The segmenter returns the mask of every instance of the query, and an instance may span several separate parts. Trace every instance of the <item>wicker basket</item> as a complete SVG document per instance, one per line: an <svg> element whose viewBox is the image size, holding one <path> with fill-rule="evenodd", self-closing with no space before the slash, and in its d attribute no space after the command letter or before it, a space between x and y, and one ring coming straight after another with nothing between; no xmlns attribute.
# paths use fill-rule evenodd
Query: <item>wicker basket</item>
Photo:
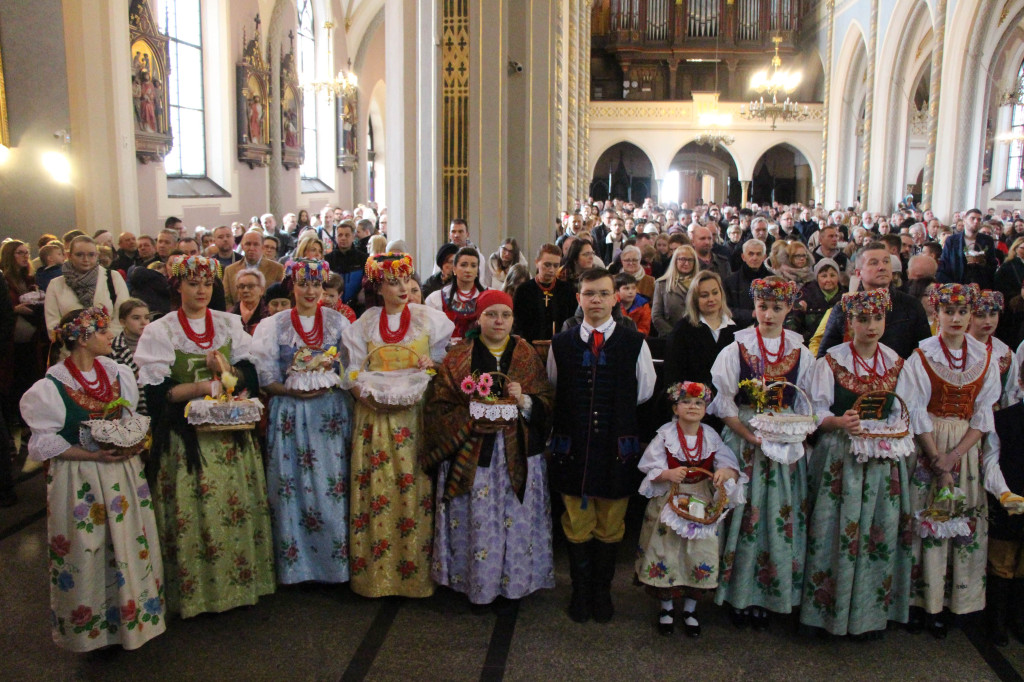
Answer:
<svg viewBox="0 0 1024 682"><path fill-rule="evenodd" d="M852 449L858 461L862 463L872 458L901 459L912 453L914 449L913 439L910 433L910 413L905 401L898 395L890 391L878 390L861 394L851 407L860 414L864 410L873 410L876 416L872 419L862 419L860 423L861 431L858 435L851 435ZM880 417L887 396L893 396L900 404L901 412L899 421L893 424Z"/></svg>
<svg viewBox="0 0 1024 682"><path fill-rule="evenodd" d="M963 494L958 488L954 488L955 493L953 497L938 501L936 487L933 482L930 490L929 503L927 507L915 513L916 524L918 533L921 538L945 539L968 536L972 534L972 530Z"/></svg>
<svg viewBox="0 0 1024 682"><path fill-rule="evenodd" d="M518 401L514 398L498 396L489 401L471 398L469 404L469 410L474 429L478 431L484 431L507 428L513 426L518 422L519 416ZM506 385L510 381L508 376L500 372L486 372L492 376L504 378Z"/></svg>
<svg viewBox="0 0 1024 682"><path fill-rule="evenodd" d="M813 415L810 411L811 402L809 397L803 389L787 381L776 381L765 386L765 391L778 387L791 386L802 396L808 406L809 414L805 415L795 414L777 414L770 412L757 414L751 421L751 425L755 428L762 440L780 443L802 443L810 433L816 429L816 422Z"/></svg>
<svg viewBox="0 0 1024 682"><path fill-rule="evenodd" d="M685 540L700 540L712 538L717 536L729 510L727 493L724 485L714 485L715 491L712 500L706 501L700 497L681 492L679 484L672 484L669 496L659 515L659 521ZM705 514L700 516L690 513L689 507L694 498L705 504ZM704 473L710 477L714 475L709 471L701 468L688 468L688 471Z"/></svg>
<svg viewBox="0 0 1024 682"><path fill-rule="evenodd" d="M703 468L689 467L686 471L706 474L712 481L715 488L715 494L709 505L705 505L707 513L702 517L695 516L689 512L689 506L692 496L686 496L685 507L676 500L685 496L679 493L679 483L673 483L671 487L671 493L666 504L676 515L686 520L703 525L713 525L727 510L727 497L723 483L714 484L713 473Z"/></svg>
<svg viewBox="0 0 1024 682"><path fill-rule="evenodd" d="M394 344L387 344L376 347L368 353L355 380L355 384L360 390L360 399L378 411L388 412L406 409L418 403L422 399L432 376L418 367L387 371L371 371L367 370L371 358L382 349L393 348L402 350L413 356L418 363L421 356L415 351L405 346Z"/></svg>
<svg viewBox="0 0 1024 682"><path fill-rule="evenodd" d="M230 400L225 401L197 399L190 402L188 406L189 410L187 417L189 423L199 432L249 431L254 429L259 420L258 414L251 414L244 420L239 418L236 422L231 416L197 415L196 410L197 405L203 411L215 407L221 410L234 409L245 410L250 412L262 413L263 404L257 399ZM217 420L232 420L224 424Z"/></svg>

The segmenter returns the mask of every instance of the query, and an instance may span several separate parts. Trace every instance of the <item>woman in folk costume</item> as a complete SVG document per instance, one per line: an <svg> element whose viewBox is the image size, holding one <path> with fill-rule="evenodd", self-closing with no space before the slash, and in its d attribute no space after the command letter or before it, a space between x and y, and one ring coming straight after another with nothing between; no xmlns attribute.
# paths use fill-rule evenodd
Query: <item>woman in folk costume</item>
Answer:
<svg viewBox="0 0 1024 682"><path fill-rule="evenodd" d="M537 590L554 587L550 505L546 465L543 452L549 429L554 390L534 346L519 337L510 336L513 320L513 300L507 293L488 289L476 300L480 331L448 353L434 382L434 393L425 413L431 450L422 459L426 468L438 468L437 505L432 576L437 583L467 595L472 604L488 604L501 599L517 600ZM470 416L470 400L487 405L477 395L503 395L516 400L517 418L510 426L498 425Z"/></svg>
<svg viewBox="0 0 1024 682"><path fill-rule="evenodd" d="M939 333L922 341L906 362L896 391L908 404L918 445L918 457L911 481L912 506L919 518L920 531L913 534L914 562L911 587L915 609L910 613L909 630L920 631L925 625L924 610L929 631L939 639L947 635L949 620L942 615L945 607L954 615L980 611L985 605L984 582L987 548L987 502L980 470L980 442L984 434L993 430L993 405L998 402L1001 388L997 361L985 346L966 333L979 292L976 285L951 284L939 285L930 296L939 324ZM935 499L957 510L950 521L935 523L923 515Z"/></svg>
<svg viewBox="0 0 1024 682"><path fill-rule="evenodd" d="M430 478L422 471L418 460L425 447L423 431L423 397L410 405L383 405L364 396L358 384L352 390L357 399L351 456L350 543L351 587L358 594L370 597L388 596L429 597L434 590L429 571L433 540L433 492ZM385 306L371 308L341 334L353 371L361 369L369 356L368 370L386 372L411 368L430 370L444 358L454 325L444 313L422 305L408 303L413 263L410 255L391 253L369 257L365 271L371 287L378 289Z"/></svg>
<svg viewBox="0 0 1024 682"><path fill-rule="evenodd" d="M1018 379L1018 364L1016 356L1011 348L995 335L1004 306L1004 297L999 291L982 290L976 299L972 311L969 333L973 338L986 346L998 368L1002 390L1000 398L995 407L1007 407L1020 401L1024 395Z"/></svg>
<svg viewBox="0 0 1024 682"><path fill-rule="evenodd" d="M854 410L855 403L861 396L875 391L895 392L904 361L893 350L879 342L891 304L888 288L844 294L840 303L852 340L834 347L816 362L811 379L810 396L823 433L810 456L813 468L819 472L817 484L811 488L813 508L808 528L804 599L800 617L803 624L818 627L836 635L858 635L885 631L888 621L907 622L910 596L912 514L907 457L913 460L913 442L909 435L896 439L868 439L868 444L855 450L850 436L861 435L861 419L887 420L901 409L893 396L870 395Z"/></svg>
<svg viewBox="0 0 1024 682"><path fill-rule="evenodd" d="M753 280L751 289L757 326L735 332L735 341L720 352L712 368L712 380L718 392L707 412L724 421L723 440L736 455L750 483L744 496L747 502L730 515L716 603L728 602L732 607L731 619L738 628L749 624L760 631L768 628L768 611L788 613L799 604L803 585L803 564L805 551L807 468L801 447L783 447L786 464L768 457L760 439L749 426L757 397L739 383L748 380L755 386L783 380L806 389L814 360L797 332L783 329L783 323L797 296L797 284L774 277ZM764 396L773 411L787 413L798 405L808 409L793 387L777 387Z"/></svg>
<svg viewBox="0 0 1024 682"><path fill-rule="evenodd" d="M218 612L253 603L275 589L271 528L262 457L251 431L198 431L186 421L185 408L190 400L219 396L223 390L219 376L230 373L237 381L237 391L259 391L251 354L251 337L244 331L239 316L208 309L215 279L221 275L218 261L200 256L173 256L170 261L172 295L180 296L180 308L145 327L134 355L153 421L153 455L157 468L154 496L165 560L168 606L186 618L205 612Z"/></svg>
<svg viewBox="0 0 1024 682"><path fill-rule="evenodd" d="M452 337L462 339L476 318L475 314L478 296L485 290L480 281L479 276L480 254L474 247L463 247L456 253L454 261L454 280L426 298L424 305L444 312L453 323L455 328Z"/></svg>
<svg viewBox="0 0 1024 682"><path fill-rule="evenodd" d="M122 410L135 410L139 393L132 369L104 357L112 348L108 317L100 307L70 312L61 319L55 335L71 355L51 368L21 399L22 415L31 430L28 449L30 459L50 462L47 480L47 522L52 636L57 645L77 653L114 645L134 650L165 630L162 563L150 491L137 450L85 449L80 440L80 428L86 420L128 416Z"/></svg>
<svg viewBox="0 0 1024 682"><path fill-rule="evenodd" d="M664 636L674 633L674 599L685 598L683 612L685 632L689 637L700 637L701 628L695 612L697 600L718 586L719 533L717 524L698 525L688 524L679 516L663 518L669 499L673 494L673 484L679 486L676 492L696 497L705 502L712 502L716 484L721 483L731 495L730 503L742 503L743 486L747 481L740 473L735 455L710 426L700 423L712 398L712 388L702 383L684 381L670 386L667 392L676 418L660 427L637 466L646 475L640 487L640 494L649 498L640 537L635 567L637 578L661 604L657 631ZM693 468L704 469L713 472L710 476Z"/></svg>
<svg viewBox="0 0 1024 682"><path fill-rule="evenodd" d="M274 546L278 583L285 584L309 581L335 583L348 581L348 498L352 408L350 395L339 387L338 353L343 331L351 324L340 312L319 305L325 279L331 274L327 261L302 259L289 263L286 276L295 300L295 307L264 320L255 331L252 350L261 386L270 396L267 442L267 481L274 531Z"/></svg>

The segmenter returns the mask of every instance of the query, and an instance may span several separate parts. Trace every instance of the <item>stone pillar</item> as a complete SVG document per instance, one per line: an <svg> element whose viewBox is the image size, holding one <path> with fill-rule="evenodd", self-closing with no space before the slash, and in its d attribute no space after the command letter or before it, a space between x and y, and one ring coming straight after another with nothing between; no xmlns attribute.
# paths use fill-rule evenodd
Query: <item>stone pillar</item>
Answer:
<svg viewBox="0 0 1024 682"><path fill-rule="evenodd" d="M869 36L867 42L866 88L864 129L861 156L860 200L863 211L870 209L868 193L870 174L870 160L872 129L872 121L878 37L878 10L879 0L871 0Z"/></svg>
<svg viewBox="0 0 1024 682"><path fill-rule="evenodd" d="M668 92L668 100L676 100L676 89L677 71L679 63L678 61L669 61L668 64L669 73Z"/></svg>
<svg viewBox="0 0 1024 682"><path fill-rule="evenodd" d="M819 204L824 204L826 191L828 134L829 122L829 105L831 85L831 74L833 62L834 38L834 18L835 0L827 0L827 25L823 80L822 133L822 154L818 192L817 196Z"/></svg>
<svg viewBox="0 0 1024 682"><path fill-rule="evenodd" d="M930 88L928 106L928 135L927 148L922 181L922 206L930 209L932 202L932 194L934 178L941 82L947 0L936 0L935 24L933 28L934 44L931 58L930 73Z"/></svg>
<svg viewBox="0 0 1024 682"><path fill-rule="evenodd" d="M590 92L591 70L590 60L591 46L591 25L592 21L591 0L580 0L578 4L578 16L577 20L580 26L580 36L578 62L581 68L577 101L581 110L581 117L579 131L578 160L578 186L582 188L582 194L587 195L590 182L589 153Z"/></svg>
<svg viewBox="0 0 1024 682"><path fill-rule="evenodd" d="M749 195L751 187L751 180L740 180L741 186L741 198L740 207L742 208L748 205L749 199Z"/></svg>

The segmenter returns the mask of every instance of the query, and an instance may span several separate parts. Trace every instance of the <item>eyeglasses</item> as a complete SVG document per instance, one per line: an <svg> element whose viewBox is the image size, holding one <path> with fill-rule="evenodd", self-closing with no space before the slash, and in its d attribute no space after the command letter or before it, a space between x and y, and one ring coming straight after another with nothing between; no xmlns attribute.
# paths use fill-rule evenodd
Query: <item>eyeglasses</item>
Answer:
<svg viewBox="0 0 1024 682"><path fill-rule="evenodd" d="M695 259L694 258L684 257L677 257L675 262L688 263L695 263Z"/></svg>
<svg viewBox="0 0 1024 682"><path fill-rule="evenodd" d="M588 291L584 292L581 292L580 296L585 299L592 300L598 299L605 300L610 298L614 296L614 292L606 291L600 291L596 292L592 291Z"/></svg>
<svg viewBox="0 0 1024 682"><path fill-rule="evenodd" d="M239 290L249 290L259 288L260 284L250 283L248 284L237 284L236 287Z"/></svg>

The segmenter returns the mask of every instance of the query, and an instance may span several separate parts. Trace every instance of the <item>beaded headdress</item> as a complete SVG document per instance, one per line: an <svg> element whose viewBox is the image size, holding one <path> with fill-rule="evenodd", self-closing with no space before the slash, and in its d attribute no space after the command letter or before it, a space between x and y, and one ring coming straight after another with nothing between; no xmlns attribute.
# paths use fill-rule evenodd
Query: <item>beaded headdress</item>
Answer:
<svg viewBox="0 0 1024 682"><path fill-rule="evenodd" d="M989 290L982 290L975 300L972 312L975 314L984 314L1001 313L1004 308L1004 297L1001 292Z"/></svg>
<svg viewBox="0 0 1024 682"><path fill-rule="evenodd" d="M876 289L867 291L861 291L843 294L841 301L841 309L848 320L859 315L884 315L892 309L889 289Z"/></svg>
<svg viewBox="0 0 1024 682"><path fill-rule="evenodd" d="M222 274L221 264L215 259L197 255L187 256L177 255L171 257L169 261L171 275L180 280L207 278L211 279L220 278Z"/></svg>
<svg viewBox="0 0 1024 682"><path fill-rule="evenodd" d="M750 286L750 294L752 298L768 301L778 301L791 306L795 303L798 293L798 288L796 283L792 281L761 279L754 279Z"/></svg>
<svg viewBox="0 0 1024 682"><path fill-rule="evenodd" d="M322 283L330 276L331 272L330 267L325 260L303 258L301 259L289 261L286 267L286 275L293 283L301 280L309 282Z"/></svg>
<svg viewBox="0 0 1024 682"><path fill-rule="evenodd" d="M929 293L929 303L934 308L945 306L967 306L973 308L981 292L976 284L949 283L938 285Z"/></svg>
<svg viewBox="0 0 1024 682"><path fill-rule="evenodd" d="M370 256L366 261L365 274L369 280L378 284L386 280L396 280L413 274L413 260L409 254L390 252L386 254Z"/></svg>
<svg viewBox="0 0 1024 682"><path fill-rule="evenodd" d="M687 397L700 399L707 403L711 402L713 395L713 391L711 387L705 384L698 382L684 381L673 384L667 389L667 393L672 403L677 403Z"/></svg>
<svg viewBox="0 0 1024 682"><path fill-rule="evenodd" d="M72 320L62 325L57 329L56 333L61 342L65 344L69 341L77 341L87 339L95 333L108 329L110 319L108 314L100 307L91 307L83 310Z"/></svg>

